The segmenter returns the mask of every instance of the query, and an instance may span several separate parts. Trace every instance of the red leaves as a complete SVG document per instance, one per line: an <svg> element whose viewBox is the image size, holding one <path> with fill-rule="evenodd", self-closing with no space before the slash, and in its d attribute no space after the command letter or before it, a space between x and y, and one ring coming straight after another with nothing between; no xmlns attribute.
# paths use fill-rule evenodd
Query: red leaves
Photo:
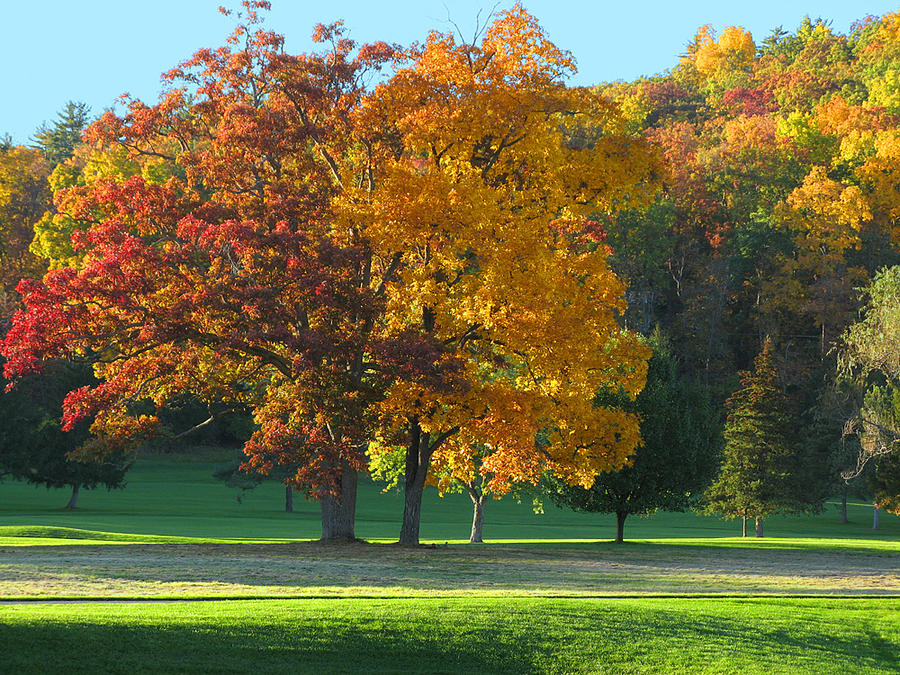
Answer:
<svg viewBox="0 0 900 675"><path fill-rule="evenodd" d="M739 87L724 92L722 99L723 107L731 109L740 114L748 116L766 115L779 109L772 92L761 89L752 89Z"/></svg>

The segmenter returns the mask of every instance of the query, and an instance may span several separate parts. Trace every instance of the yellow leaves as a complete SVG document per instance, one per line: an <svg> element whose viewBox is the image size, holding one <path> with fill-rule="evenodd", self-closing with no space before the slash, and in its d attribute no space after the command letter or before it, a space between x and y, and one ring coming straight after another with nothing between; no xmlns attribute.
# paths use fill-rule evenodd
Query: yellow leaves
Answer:
<svg viewBox="0 0 900 675"><path fill-rule="evenodd" d="M749 67L755 56L755 44L751 34L740 27L730 26L724 29L717 39L715 31L711 25L705 25L699 29L695 39L694 53L685 58L692 60L698 72L703 76L708 77L723 69L740 69Z"/></svg>
<svg viewBox="0 0 900 675"><path fill-rule="evenodd" d="M487 30L482 46L483 53L494 55L487 68L499 71L496 77L511 78L519 85L545 86L552 82L559 81L576 71L574 59L569 52L561 50L551 43L535 18L528 14L517 2L512 9L500 13L498 18Z"/></svg>
<svg viewBox="0 0 900 675"><path fill-rule="evenodd" d="M867 200L857 186L846 186L829 178L824 167L818 166L812 169L801 186L795 189L787 199L789 210L785 212L787 223L798 233L800 246L814 249L825 248L828 252L841 255L848 249L857 248L860 242L859 233L863 223L872 217Z"/></svg>
<svg viewBox="0 0 900 675"><path fill-rule="evenodd" d="M886 233L896 245L900 243L900 205L900 131L893 129L876 133L874 140L875 156L870 156L856 171L874 210L887 216L878 220L890 229Z"/></svg>
<svg viewBox="0 0 900 675"><path fill-rule="evenodd" d="M341 195L331 203L338 228L359 233L373 253L371 288L384 292L384 309L374 329L385 338L405 330L425 331L447 348L447 356L462 364L465 387L440 389L413 377L393 383L375 411L384 429L398 432L413 416L423 432L435 436L456 429L434 455L434 476L446 488L448 477L470 480L478 471L490 476L489 489L500 494L513 481L535 481L546 468L574 481L589 483L597 472L621 465L638 442L637 420L611 410L593 408L595 393L604 388L634 396L643 388L649 351L618 325L625 308L624 287L607 265L607 247L592 238L584 217L647 202L658 187L650 177L659 166L644 140L626 135L626 121L613 103L585 89L566 89L559 79L575 67L569 55L551 44L533 18L517 5L490 26L481 45L459 45L451 36L432 33L425 44L407 53L407 65L363 101L354 123L362 124L365 138L378 138L372 127L388 130L390 143L384 152L372 144L373 181L347 174ZM422 326L425 312L434 317L434 329ZM735 49L730 32L726 37L726 51Z"/></svg>

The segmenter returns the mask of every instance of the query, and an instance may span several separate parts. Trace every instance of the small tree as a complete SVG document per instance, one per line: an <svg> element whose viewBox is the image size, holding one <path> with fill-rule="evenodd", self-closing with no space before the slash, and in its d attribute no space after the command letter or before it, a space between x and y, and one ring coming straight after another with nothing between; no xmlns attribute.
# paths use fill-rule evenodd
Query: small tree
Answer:
<svg viewBox="0 0 900 675"><path fill-rule="evenodd" d="M50 488L70 487L72 491L66 509L76 509L81 488L92 489L102 485L109 489L125 487L124 476L132 463L126 455L118 453L91 461L79 461L68 458L70 454L89 439L88 424L81 423L69 434L61 429L58 415L63 397L70 388L89 380L89 375L83 367L57 361L41 375L23 380L15 390L0 393L0 419L4 420L0 428L0 474Z"/></svg>
<svg viewBox="0 0 900 675"><path fill-rule="evenodd" d="M649 365L647 384L633 406L642 419L640 427L643 444L638 450L631 465L619 471L599 475L590 489L569 485L549 475L542 482L543 491L554 503L580 511L615 513L617 520L616 543L624 540L624 524L627 516L649 514L659 509L681 511L693 504L710 482L718 466L720 428L707 391L696 382L678 376L676 360L658 335L652 339L654 353Z"/></svg>
<svg viewBox="0 0 900 675"><path fill-rule="evenodd" d="M727 401L728 414L724 432L725 441L724 460L720 473L707 492L708 511L721 514L728 518L742 517L742 535L746 537L746 520L753 517L756 522L756 536L763 536L763 519L776 511L802 509L796 483L799 448L794 439L786 396L779 384L771 339L766 339L762 352L754 359L754 370L741 372L741 386Z"/></svg>
<svg viewBox="0 0 900 675"><path fill-rule="evenodd" d="M241 502L244 494L255 488L268 479L276 479L283 483L287 479L296 473L298 467L291 465L281 465L274 467L266 474L261 474L246 466L247 456L241 451L236 451L232 459L217 466L213 473L214 477L226 483L228 487L240 489L237 499ZM293 495L294 489L291 485L285 484L285 502L284 511L288 513L293 513Z"/></svg>

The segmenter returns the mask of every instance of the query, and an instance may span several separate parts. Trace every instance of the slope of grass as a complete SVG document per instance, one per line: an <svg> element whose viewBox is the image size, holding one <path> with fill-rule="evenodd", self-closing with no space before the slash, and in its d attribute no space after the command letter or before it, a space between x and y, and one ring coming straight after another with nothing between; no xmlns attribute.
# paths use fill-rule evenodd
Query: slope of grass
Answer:
<svg viewBox="0 0 900 675"><path fill-rule="evenodd" d="M316 539L321 532L318 506L297 496L292 514L283 513L284 489L276 483L265 483L237 500L238 492L211 477L214 465L207 454L200 454L201 461L191 461L190 455L141 458L127 476L128 485L121 491L83 491L77 511L62 510L68 496L65 490L47 490L13 482L0 483L0 527L57 527L92 532L149 535L166 538L184 537L194 541ZM606 514L573 513L544 503L544 514L534 514L529 499L520 503L509 497L487 504L485 536L489 541L593 541L613 538L615 530L614 517ZM813 516L774 517L766 521L767 543L779 538L805 538L887 541L900 541L900 518L884 513L880 531L871 530L871 505L855 503L850 506L851 524L841 525L836 504L829 505L825 513ZM650 518L629 518L625 537L638 540L731 538L739 533L739 523L688 513L659 513ZM357 536L374 541L396 541L402 510L402 494L380 492L380 486L362 479L358 504ZM423 506L422 541L467 541L472 506L467 496L452 494L442 498L429 488ZM71 536L73 542L91 540L110 540L109 535ZM7 529L0 536L22 538L20 533ZM59 540L59 531L42 539Z"/></svg>
<svg viewBox="0 0 900 675"><path fill-rule="evenodd" d="M0 643L11 646L4 650L4 667L12 672L363 672L617 673L621 672L860 673L895 673L900 657L900 600L792 600L682 599L626 600L509 598L501 602L486 598L422 599L366 599L181 603L5 606L0 609Z"/></svg>

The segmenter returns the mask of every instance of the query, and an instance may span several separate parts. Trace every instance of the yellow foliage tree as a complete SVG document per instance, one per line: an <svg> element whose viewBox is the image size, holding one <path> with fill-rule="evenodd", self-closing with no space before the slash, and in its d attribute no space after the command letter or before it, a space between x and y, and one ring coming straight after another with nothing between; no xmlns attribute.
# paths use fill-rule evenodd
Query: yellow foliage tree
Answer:
<svg viewBox="0 0 900 675"><path fill-rule="evenodd" d="M575 68L570 55L551 44L536 21L518 5L496 18L479 46L456 42L452 35L432 33L424 44L405 52L406 65L363 102L355 120L356 129L388 130L361 140L372 158L367 180L344 180L337 213L348 231L358 231L371 245L375 284L386 290L384 319L378 331L415 330L442 351L435 366L450 374L436 381L421 375L398 379L378 408L385 428L393 430L393 442L405 447L405 512L400 542L417 543L422 490L434 467L466 480L479 471L489 475L488 489L502 495L512 482L534 482L547 470L572 483L589 486L597 473L621 467L639 443L637 418L618 409L593 405L599 390L622 391L632 398L643 388L648 352L617 322L625 308L623 285L609 269L598 226L587 218L648 199L654 159L643 143L622 133L623 123L613 106L588 90L567 88L561 80Z"/></svg>
<svg viewBox="0 0 900 675"><path fill-rule="evenodd" d="M686 58L693 62L698 72L705 77L711 76L722 70L739 70L747 68L752 64L756 49L752 35L741 27L730 26L725 28L717 38L716 32L711 25L705 25L698 30L691 52Z"/></svg>

